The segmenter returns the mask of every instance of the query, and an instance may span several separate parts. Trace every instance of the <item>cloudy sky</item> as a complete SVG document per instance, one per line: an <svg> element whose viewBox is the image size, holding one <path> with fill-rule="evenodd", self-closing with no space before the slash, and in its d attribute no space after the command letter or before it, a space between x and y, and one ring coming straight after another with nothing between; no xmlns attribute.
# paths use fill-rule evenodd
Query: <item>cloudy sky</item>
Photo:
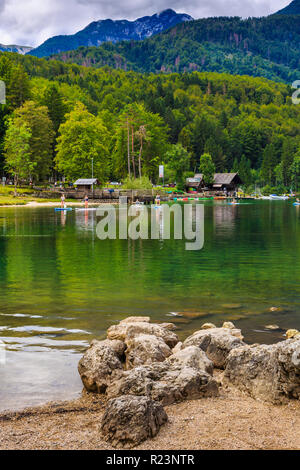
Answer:
<svg viewBox="0 0 300 470"><path fill-rule="evenodd" d="M171 8L179 12L187 13L197 19L202 17L217 16L266 16L289 4L292 0L152 0L101 0L0 0L0 43L36 46L40 44L49 37L60 34L72 34L83 28L92 21L109 18L116 19L127 19L132 20L145 15L151 15L167 8Z"/></svg>

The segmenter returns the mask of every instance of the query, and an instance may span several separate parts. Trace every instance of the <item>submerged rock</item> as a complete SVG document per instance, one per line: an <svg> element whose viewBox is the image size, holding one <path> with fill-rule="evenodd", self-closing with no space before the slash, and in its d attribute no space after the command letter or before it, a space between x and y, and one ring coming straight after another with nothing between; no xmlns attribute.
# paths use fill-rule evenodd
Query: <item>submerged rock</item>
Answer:
<svg viewBox="0 0 300 470"><path fill-rule="evenodd" d="M300 338L287 340L274 345L245 346L232 350L228 357L224 377L224 381L230 383L254 398L274 403L280 403L284 402L289 398L300 399Z"/></svg>
<svg viewBox="0 0 300 470"><path fill-rule="evenodd" d="M103 437L115 447L130 448L136 446L147 439L152 438L157 435L162 425L167 422L168 418L164 408L158 403L145 396L136 396L129 395L109 400L106 411L102 419L101 430Z"/></svg>
<svg viewBox="0 0 300 470"><path fill-rule="evenodd" d="M280 327L277 325L266 325L264 328L268 330L272 330L277 331L275 330L280 330Z"/></svg>
<svg viewBox="0 0 300 470"><path fill-rule="evenodd" d="M79 362L78 369L81 379L85 387L88 391L100 393L105 393L106 390L114 374L123 370L121 359L125 352L126 346L122 341L112 341L108 340L100 341L94 340L89 348Z"/></svg>
<svg viewBox="0 0 300 470"><path fill-rule="evenodd" d="M237 329L221 328L211 328L206 330L201 330L196 332L185 340L182 346L184 348L191 346L195 346L202 349L213 363L216 368L224 368L226 360L231 350L244 345L243 338L241 331Z"/></svg>

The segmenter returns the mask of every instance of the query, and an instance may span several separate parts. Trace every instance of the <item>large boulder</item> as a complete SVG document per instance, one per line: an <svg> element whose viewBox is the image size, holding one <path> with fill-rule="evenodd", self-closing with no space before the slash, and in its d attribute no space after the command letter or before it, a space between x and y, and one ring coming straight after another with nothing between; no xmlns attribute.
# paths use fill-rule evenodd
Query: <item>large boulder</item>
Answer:
<svg viewBox="0 0 300 470"><path fill-rule="evenodd" d="M172 349L178 342L178 338L176 334L168 329L161 326L157 324L153 324L145 322L134 322L126 321L120 324L111 326L108 330L108 339L113 340L119 340L127 343L128 338L133 338L133 337L141 334L152 335L156 336L162 339Z"/></svg>
<svg viewBox="0 0 300 470"><path fill-rule="evenodd" d="M152 365L137 367L129 371L125 371L121 376L112 382L107 389L106 394L110 398L126 395L148 396L164 405L169 405L173 403L185 400L196 399L204 397L209 397L218 396L218 384L212 376L203 370L171 363L167 360L162 363L153 363Z"/></svg>
<svg viewBox="0 0 300 470"><path fill-rule="evenodd" d="M236 329L222 328L211 328L209 329L201 330L196 332L185 340L182 346L182 349L192 346L198 347L204 351L209 359L213 362L215 367L220 368L224 368L227 357L231 350L244 345L243 338L240 330Z"/></svg>
<svg viewBox="0 0 300 470"><path fill-rule="evenodd" d="M214 367L213 363L207 356L200 348L194 346L190 346L176 352L171 355L166 361L167 363L175 365L182 367L190 367L194 369L206 371L207 373L212 375Z"/></svg>
<svg viewBox="0 0 300 470"><path fill-rule="evenodd" d="M109 400L106 411L102 419L101 430L104 439L111 443L113 447L130 448L136 446L148 438L152 438L157 435L161 426L167 422L168 418L166 413L162 406L158 403L145 396L123 396L118 398Z"/></svg>
<svg viewBox="0 0 300 470"><path fill-rule="evenodd" d="M117 373L123 371L122 360L126 347L124 343L116 340L112 341L108 340L100 341L94 340L91 344L89 348L79 362L78 369L82 381L86 389L91 392L104 393L112 378Z"/></svg>
<svg viewBox="0 0 300 470"><path fill-rule="evenodd" d="M300 339L292 339L273 345L268 345L246 346L232 350L227 359L227 363L224 375L224 382L232 384L241 390L247 393L254 398L259 399L277 404L285 402L289 398L300 399Z"/></svg>
<svg viewBox="0 0 300 470"><path fill-rule="evenodd" d="M139 335L127 338L126 361L126 369L130 369L134 367L139 366L146 364L150 364L154 362L162 362L168 357L172 354L172 351L162 338L153 335L139 334Z"/></svg>

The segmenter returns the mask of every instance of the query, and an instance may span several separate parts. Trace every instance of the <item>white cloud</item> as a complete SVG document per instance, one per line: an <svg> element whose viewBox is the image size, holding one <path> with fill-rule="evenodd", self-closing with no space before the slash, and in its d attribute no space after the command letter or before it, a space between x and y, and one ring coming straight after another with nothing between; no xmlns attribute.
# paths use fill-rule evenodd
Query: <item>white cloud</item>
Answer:
<svg viewBox="0 0 300 470"><path fill-rule="evenodd" d="M233 0L186 0L183 4L182 0L129 0L125 3L119 0L0 0L0 43L37 46L50 37L60 34L73 34L86 26L93 21L106 18L119 19L126 18L132 20L142 16L153 14L167 8L172 8L177 11L187 13L196 18L215 16L264 16L274 12L288 5L291 0Z"/></svg>

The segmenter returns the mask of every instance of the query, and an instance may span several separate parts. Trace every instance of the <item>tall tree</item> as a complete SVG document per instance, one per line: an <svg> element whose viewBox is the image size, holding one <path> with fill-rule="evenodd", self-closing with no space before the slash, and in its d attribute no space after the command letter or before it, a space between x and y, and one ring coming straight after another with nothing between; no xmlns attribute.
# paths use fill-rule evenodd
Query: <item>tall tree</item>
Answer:
<svg viewBox="0 0 300 470"><path fill-rule="evenodd" d="M79 103L67 116L66 122L60 126L57 148L56 163L57 169L69 180L80 178L90 178L92 174L92 162L94 169L94 176L102 183L108 176L108 164L109 144L110 136L100 116L96 117L87 111L84 105Z"/></svg>
<svg viewBox="0 0 300 470"><path fill-rule="evenodd" d="M31 135L29 144L30 146L31 161L35 163L32 175L36 180L44 180L49 176L52 163L52 146L54 137L54 133L52 123L49 117L47 107L38 105L32 101L26 101L24 105L16 110L13 115L18 123L25 124L30 129Z"/></svg>
<svg viewBox="0 0 300 470"><path fill-rule="evenodd" d="M29 180L37 163L31 160L30 141L32 136L30 128L19 118L10 118L8 122L8 128L5 137L4 146L6 166L7 172L14 176L15 196L17 195L17 187L20 179Z"/></svg>
<svg viewBox="0 0 300 470"><path fill-rule="evenodd" d="M214 175L216 171L216 168L214 163L213 162L211 155L207 153L204 153L200 158L200 173L202 173L205 184L212 184L214 180Z"/></svg>

